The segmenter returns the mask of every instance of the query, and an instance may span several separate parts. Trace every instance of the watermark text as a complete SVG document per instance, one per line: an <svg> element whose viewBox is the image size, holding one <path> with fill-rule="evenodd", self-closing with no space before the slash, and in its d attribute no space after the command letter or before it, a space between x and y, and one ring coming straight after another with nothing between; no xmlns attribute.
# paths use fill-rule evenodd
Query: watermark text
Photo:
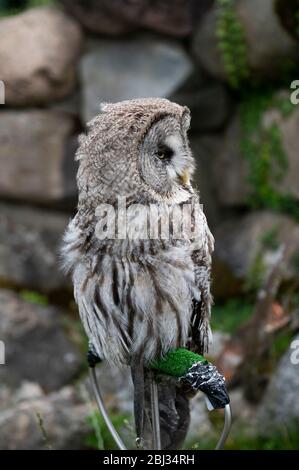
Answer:
<svg viewBox="0 0 299 470"><path fill-rule="evenodd" d="M291 349L293 350L290 357L290 360L293 365L298 365L299 363L299 339L295 339L297 340L293 340L290 346Z"/></svg>
<svg viewBox="0 0 299 470"><path fill-rule="evenodd" d="M1 79L0 82L0 105L3 104L5 104L5 86L3 81Z"/></svg>
<svg viewBox="0 0 299 470"><path fill-rule="evenodd" d="M5 345L3 341L0 341L0 365L4 365L5 363Z"/></svg>
<svg viewBox="0 0 299 470"><path fill-rule="evenodd" d="M290 100L293 105L295 105L299 104L299 80L293 80L290 85L290 89L293 90L294 90L290 95Z"/></svg>
<svg viewBox="0 0 299 470"><path fill-rule="evenodd" d="M205 222L203 219L203 212L200 204L187 202L180 204L166 205L168 204L133 204L127 205L125 197L118 197L116 205L104 204L98 205L95 212L97 223L95 229L95 235L99 240L112 239L125 239L134 240L159 239L163 240L176 239L201 239L204 235Z"/></svg>

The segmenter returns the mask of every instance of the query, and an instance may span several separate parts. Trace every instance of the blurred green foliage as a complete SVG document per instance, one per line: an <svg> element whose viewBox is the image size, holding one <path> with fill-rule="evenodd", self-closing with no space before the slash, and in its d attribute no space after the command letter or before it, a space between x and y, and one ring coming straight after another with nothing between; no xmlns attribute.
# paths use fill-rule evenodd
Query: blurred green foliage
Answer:
<svg viewBox="0 0 299 470"><path fill-rule="evenodd" d="M26 301L32 303L42 305L48 305L49 302L47 296L35 291L25 290L21 290L20 295L21 298Z"/></svg>
<svg viewBox="0 0 299 470"><path fill-rule="evenodd" d="M46 5L51 5L56 3L56 0L0 0L0 16L11 15L13 15L21 12L27 9Z"/></svg>
<svg viewBox="0 0 299 470"><path fill-rule="evenodd" d="M233 88L239 88L243 81L249 77L249 68L247 62L247 48L243 28L235 10L235 0L217 0L218 8L217 28L216 32L218 40L218 46L220 51L223 64L228 77L229 83Z"/></svg>
<svg viewBox="0 0 299 470"><path fill-rule="evenodd" d="M272 228L268 230L262 235L261 240L261 245L264 250L268 250L275 251L279 248L279 244L278 237L279 226L277 224L272 227Z"/></svg>
<svg viewBox="0 0 299 470"><path fill-rule="evenodd" d="M280 86L289 88L289 84L296 74L298 67L292 60L282 60L280 65L281 69L281 78L277 81L276 88L266 83L262 83L251 75L247 59L247 50L246 39L242 23L235 9L236 0L217 0L218 7L217 30L218 45L230 86L237 91L240 104L241 121L242 127L241 152L249 166L249 181L251 192L248 203L254 209L267 208L278 212L285 213L299 220L299 206L297 200L290 194L277 190L278 183L282 180L288 168L288 162L283 148L280 130L276 122L268 126L263 125L262 120L264 113L271 108L278 110L286 118L295 108L288 96L275 96L275 91ZM299 9L298 11L298 31L299 35Z"/></svg>
<svg viewBox="0 0 299 470"><path fill-rule="evenodd" d="M279 226L275 225L272 228L264 232L263 234L257 242L258 249L249 267L245 277L244 287L244 293L252 295L252 294L256 295L258 291L262 286L262 284L265 279L267 268L264 261L264 255L265 251L271 251L273 252L279 249L278 230Z"/></svg>
<svg viewBox="0 0 299 470"><path fill-rule="evenodd" d="M296 25L296 34L299 38L299 8L298 6L298 10L295 15Z"/></svg>
<svg viewBox="0 0 299 470"><path fill-rule="evenodd" d="M94 411L87 419L89 424L93 430L87 438L85 444L89 447L94 449L103 450L116 450L118 449L104 421L102 417L98 411ZM128 427L129 419L130 417L126 414L122 413L110 412L109 416L116 430L119 432L126 426Z"/></svg>
<svg viewBox="0 0 299 470"><path fill-rule="evenodd" d="M27 0L27 3L26 7L28 8L32 8L46 5L50 5L55 4L57 0Z"/></svg>
<svg viewBox="0 0 299 470"><path fill-rule="evenodd" d="M105 449L104 445L104 441L102 436L102 432L101 428L104 424L104 423L100 414L96 411L94 411L91 415L87 417L87 423L92 427L93 431L87 437L85 442L87 446L98 450L102 450Z"/></svg>
<svg viewBox="0 0 299 470"><path fill-rule="evenodd" d="M292 266L292 267L298 276L299 278L299 251L297 251L293 254L291 262Z"/></svg>
<svg viewBox="0 0 299 470"><path fill-rule="evenodd" d="M212 330L216 330L221 331L227 333L234 333L238 328L242 324L249 319L253 311L253 304L250 303L242 298L233 298L222 304L218 304L214 305L211 320L211 324Z"/></svg>
<svg viewBox="0 0 299 470"><path fill-rule="evenodd" d="M232 431L225 446L225 450L282 450L280 449L289 450L297 450L299 445L299 426L295 422L292 426L286 427L282 426L280 431L278 431L268 436L262 435L258 433L254 434L247 428L246 424L240 424L232 428ZM205 450L203 449L211 450L215 448L218 439L221 431L221 426L218 425L218 434L215 433L214 437L209 436L196 442L188 442L185 447L186 449L190 448L200 450Z"/></svg>
<svg viewBox="0 0 299 470"><path fill-rule="evenodd" d="M264 279L265 279L266 269L262 252L257 252L252 261L246 274L244 286L244 292L250 294L256 294L261 287Z"/></svg>
<svg viewBox="0 0 299 470"><path fill-rule="evenodd" d="M249 175L248 179L251 190L249 201L250 206L254 209L265 208L271 209L275 211L288 214L296 220L299 220L299 206L297 201L290 193L280 191L277 187L284 176L288 168L288 162L283 148L280 130L276 123L266 126L263 124L262 119L265 112L271 109L276 110L286 117L296 108L290 102L289 97L275 96L272 88L257 88L247 92L240 103L240 109L242 130L241 143L241 150L242 156L247 160L249 168Z"/></svg>
<svg viewBox="0 0 299 470"><path fill-rule="evenodd" d="M276 432L269 436L265 436L258 433L254 434L248 428L245 423L239 422L232 430L225 446L226 450L272 450L287 449L289 450L298 449L299 443L299 428L297 423L288 427L282 426L280 431ZM91 448L99 450L116 450L117 448L100 414L96 411L88 417L88 423L93 430L85 441L85 445ZM209 415L213 428L213 432L198 440L193 439L186 442L183 448L200 450L209 449L214 449L219 438L223 424L223 417L220 411L212 411ZM129 417L125 414L110 413L110 417L115 428L119 432L128 425L128 421Z"/></svg>
<svg viewBox="0 0 299 470"><path fill-rule="evenodd" d="M294 333L289 331L282 330L277 332L271 345L270 350L270 356L272 363L273 369L276 366L278 361L289 348L291 343L294 338Z"/></svg>

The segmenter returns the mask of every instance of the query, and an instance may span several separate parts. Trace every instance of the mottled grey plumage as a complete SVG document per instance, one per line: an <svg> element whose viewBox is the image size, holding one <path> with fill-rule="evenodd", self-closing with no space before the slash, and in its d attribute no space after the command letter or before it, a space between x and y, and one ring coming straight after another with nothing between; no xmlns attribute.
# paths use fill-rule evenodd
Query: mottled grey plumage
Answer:
<svg viewBox="0 0 299 470"><path fill-rule="evenodd" d="M210 290L210 268L213 238L208 228L205 217L198 203L198 196L193 190L186 175L193 173L194 163L188 144L187 134L190 118L189 110L165 99L149 98L104 105L102 113L88 124L88 134L80 137L80 146L77 154L79 169L77 178L79 190L78 212L69 225L64 238L63 256L66 269L72 273L75 297L86 332L98 355L115 364L126 364L132 367L135 380L141 370L152 360L177 347L188 347L200 353L207 351L209 336L209 321L211 301ZM192 224L196 227L196 235L192 236L185 229L179 238L170 222L170 235L164 239L160 233L153 238L98 239L97 224L105 217L96 208L103 203L113 205L117 220L122 214L117 204L119 196L126 196L126 206L129 211L137 204L142 204L143 212L134 210L127 218L127 229L146 223L150 213L154 221L173 216L176 209L187 203L190 207ZM160 386L160 394L163 386L168 395L161 394L162 436L164 447L170 448L177 444L183 429L187 428L187 400L179 389L169 383ZM188 215L183 212L182 223ZM150 210L155 205L154 215Z"/></svg>

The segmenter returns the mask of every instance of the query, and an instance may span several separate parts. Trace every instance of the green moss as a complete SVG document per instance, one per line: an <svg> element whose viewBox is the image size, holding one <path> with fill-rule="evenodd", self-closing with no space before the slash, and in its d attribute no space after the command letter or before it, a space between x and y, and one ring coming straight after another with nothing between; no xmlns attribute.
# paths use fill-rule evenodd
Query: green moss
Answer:
<svg viewBox="0 0 299 470"><path fill-rule="evenodd" d="M222 331L228 333L234 333L238 328L242 324L249 319L253 311L253 305L247 301L242 298L235 298L229 300L225 303L221 305L219 304L214 306L212 312L211 322L212 330L217 330Z"/></svg>
<svg viewBox="0 0 299 470"><path fill-rule="evenodd" d="M24 300L31 303L42 305L48 305L48 300L47 296L46 296L34 291L25 290L21 290L20 293L20 297Z"/></svg>
<svg viewBox="0 0 299 470"><path fill-rule="evenodd" d="M235 10L235 0L217 0L218 8L218 12L216 33L218 40L218 46L220 51L223 64L227 74L230 85L234 88L239 88L243 81L249 77L249 70L247 62L247 47L242 24Z"/></svg>
<svg viewBox="0 0 299 470"><path fill-rule="evenodd" d="M178 377L185 375L190 368L194 363L203 361L207 362L204 357L194 353L193 352L183 348L179 348L169 352L164 357L159 360L154 361L150 367L162 373L173 376Z"/></svg>

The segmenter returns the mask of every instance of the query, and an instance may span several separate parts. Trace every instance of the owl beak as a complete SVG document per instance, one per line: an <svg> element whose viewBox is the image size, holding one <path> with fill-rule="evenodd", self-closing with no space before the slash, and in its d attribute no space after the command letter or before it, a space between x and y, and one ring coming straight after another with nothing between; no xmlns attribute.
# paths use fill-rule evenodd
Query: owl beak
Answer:
<svg viewBox="0 0 299 470"><path fill-rule="evenodd" d="M189 186L190 184L190 174L188 170L184 170L184 172L180 175L180 179L183 184L184 185Z"/></svg>

